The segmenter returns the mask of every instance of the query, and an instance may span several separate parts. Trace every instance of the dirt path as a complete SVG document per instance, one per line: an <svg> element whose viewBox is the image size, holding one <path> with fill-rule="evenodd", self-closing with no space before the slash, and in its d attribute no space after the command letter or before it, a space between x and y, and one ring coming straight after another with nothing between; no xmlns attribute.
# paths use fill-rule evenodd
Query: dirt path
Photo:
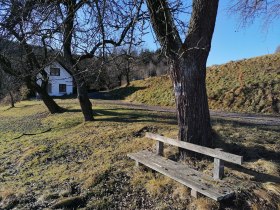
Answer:
<svg viewBox="0 0 280 210"><path fill-rule="evenodd" d="M263 125L264 126L280 126L280 115L268 115L256 114L238 113L228 112L216 111L212 111L211 109L210 114L212 119L217 120L221 120L235 122L243 124ZM96 104L108 104L120 106L125 107L131 109L145 110L152 111L168 112L175 113L175 108L171 107L153 106L142 104L131 103L129 102L118 100L94 100L95 105Z"/></svg>

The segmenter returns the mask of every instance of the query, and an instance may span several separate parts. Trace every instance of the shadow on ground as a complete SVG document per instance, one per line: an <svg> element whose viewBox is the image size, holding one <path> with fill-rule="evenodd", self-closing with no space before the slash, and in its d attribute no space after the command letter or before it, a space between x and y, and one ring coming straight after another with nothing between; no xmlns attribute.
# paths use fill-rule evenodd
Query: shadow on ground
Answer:
<svg viewBox="0 0 280 210"><path fill-rule="evenodd" d="M136 110L132 108L127 107L123 108L117 107L118 108L101 109L97 109L93 107L93 111L96 116L100 115L115 116L113 117L99 120L108 121L122 122L127 120L125 119L130 119L130 121L132 121L131 119L135 119L135 122L139 122L143 118L153 118L153 122L157 121L157 119L164 119L168 121L165 123L176 124L177 122L176 116L174 113L170 112L164 112L166 114L162 114L163 112L159 112L152 110L138 109ZM219 124L229 124L234 126L247 127L252 127L250 128L258 127L258 129L270 131L280 131L280 126L268 125L257 124L254 122L246 122L239 119L226 118L216 117L211 117L211 121L212 125ZM79 109L74 109L68 108L70 109L66 109L66 112L81 112L81 110ZM101 97L106 97L107 92L98 92L93 94L100 94ZM108 100L112 100L110 99L108 98Z"/></svg>
<svg viewBox="0 0 280 210"><path fill-rule="evenodd" d="M95 92L89 93L89 98L92 99L112 100L123 100L128 96L139 90L145 89L145 87L134 87L131 86L127 87L123 87L119 88L109 91L105 91Z"/></svg>
<svg viewBox="0 0 280 210"><path fill-rule="evenodd" d="M229 163L226 163L226 166L231 168L233 169L249 175L253 177L251 180L263 183L270 182L274 182L280 184L280 177L275 176L261 172L259 172L246 168L242 166Z"/></svg>
<svg viewBox="0 0 280 210"><path fill-rule="evenodd" d="M107 118L98 118L94 120L96 121L100 121L119 122L152 122L165 123L169 124L176 125L177 122L175 117L171 116L169 116L173 114L164 115L155 113L148 111L137 111L131 112L131 110L120 108L115 108L111 109L105 109L107 110L101 109L95 109L94 111L94 115L97 116L111 116Z"/></svg>

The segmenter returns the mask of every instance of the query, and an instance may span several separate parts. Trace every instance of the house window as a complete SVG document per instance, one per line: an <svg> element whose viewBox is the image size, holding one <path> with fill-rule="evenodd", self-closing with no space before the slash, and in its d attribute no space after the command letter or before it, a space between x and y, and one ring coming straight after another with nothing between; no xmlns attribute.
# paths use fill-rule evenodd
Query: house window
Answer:
<svg viewBox="0 0 280 210"><path fill-rule="evenodd" d="M50 75L53 76L60 76L60 68L50 68Z"/></svg>
<svg viewBox="0 0 280 210"><path fill-rule="evenodd" d="M66 93L66 84L59 84L59 92L62 93Z"/></svg>
<svg viewBox="0 0 280 210"><path fill-rule="evenodd" d="M48 83L47 87L47 91L48 93L52 93L52 84L50 83Z"/></svg>

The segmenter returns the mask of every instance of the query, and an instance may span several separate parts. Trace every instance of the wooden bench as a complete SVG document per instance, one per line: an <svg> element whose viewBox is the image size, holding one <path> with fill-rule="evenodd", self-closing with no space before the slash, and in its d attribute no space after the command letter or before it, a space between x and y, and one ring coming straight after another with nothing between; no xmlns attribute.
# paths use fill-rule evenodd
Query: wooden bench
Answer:
<svg viewBox="0 0 280 210"><path fill-rule="evenodd" d="M189 143L172 139L156 134L146 133L146 137L152 139L157 140L156 154L148 151L141 151L137 153L128 154L128 157L136 161L136 166L139 166L139 163L144 165L173 179L183 184L191 189L191 195L197 198L198 193L202 194L215 200L218 201L228 198L234 195L234 192L227 183L221 180L224 174L224 161L225 161L241 165L244 157L224 152L219 149L213 149ZM163 157L163 153L164 143L165 143L182 148L195 152L209 156L214 157L214 162L213 177L207 175L193 169L184 164L179 163L168 159Z"/></svg>

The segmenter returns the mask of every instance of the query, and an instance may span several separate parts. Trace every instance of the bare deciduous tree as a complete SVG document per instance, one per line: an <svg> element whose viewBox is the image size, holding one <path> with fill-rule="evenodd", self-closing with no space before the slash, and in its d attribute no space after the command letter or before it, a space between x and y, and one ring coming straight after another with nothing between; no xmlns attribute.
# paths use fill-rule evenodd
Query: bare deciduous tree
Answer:
<svg viewBox="0 0 280 210"><path fill-rule="evenodd" d="M276 19L280 17L280 4L279 0L236 0L232 2L231 3L231 7L230 5L229 11L234 14L239 14L243 24L244 26L253 22L255 18L260 17L263 19L265 24L267 25Z"/></svg>
<svg viewBox="0 0 280 210"><path fill-rule="evenodd" d="M70 68L73 73L77 86L78 98L81 106L85 121L92 121L93 119L91 102L88 97L86 83L80 63L86 59L93 59L99 53L103 59L103 64L106 63L105 59L106 55L110 50L110 46L116 47L125 44L125 39L129 33L135 26L135 25L143 16L141 9L143 0L115 1L102 1L90 0L86 1L68 0L60 4L61 12L66 15L61 15L64 30L63 33L63 52L65 60L71 65Z"/></svg>

